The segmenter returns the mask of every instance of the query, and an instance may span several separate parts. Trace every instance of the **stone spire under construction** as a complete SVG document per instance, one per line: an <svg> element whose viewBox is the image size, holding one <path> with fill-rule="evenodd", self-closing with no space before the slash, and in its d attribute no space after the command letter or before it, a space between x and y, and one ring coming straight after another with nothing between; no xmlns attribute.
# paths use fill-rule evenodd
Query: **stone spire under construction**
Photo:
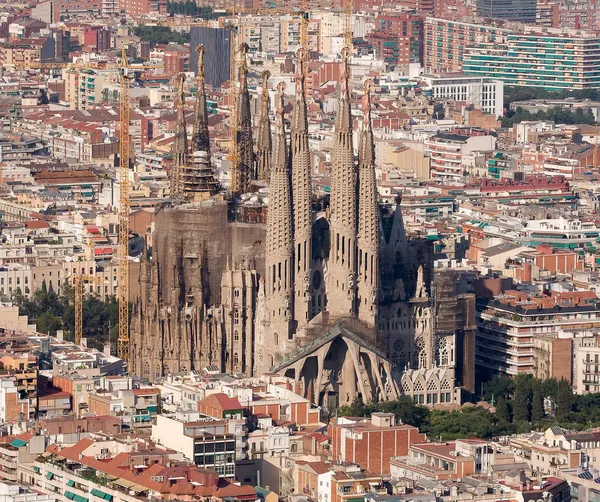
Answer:
<svg viewBox="0 0 600 502"><path fill-rule="evenodd" d="M262 73L262 91L261 112L259 124L257 144L257 159L258 169L257 178L260 180L269 181L271 161L272 151L272 145L271 122L269 116L269 105L268 80L271 73L267 70Z"/></svg>
<svg viewBox="0 0 600 502"><path fill-rule="evenodd" d="M356 234L357 184L353 150L351 104L350 100L349 63L350 51L347 47L342 50L342 65L340 79L340 95L335 126L331 173L330 222L331 247L328 268L328 310L332 316L346 316L355 314L356 277L355 272Z"/></svg>
<svg viewBox="0 0 600 502"><path fill-rule="evenodd" d="M296 79L296 97L292 113L291 131L292 176L294 244L294 318L299 328L306 325L312 316L311 287L312 251L311 171L311 154L309 148L307 106L305 92L305 70L306 60L304 49L300 49L297 54Z"/></svg>
<svg viewBox="0 0 600 502"><path fill-rule="evenodd" d="M172 197L177 198L181 196L182 189L181 184L181 170L187 164L188 152L187 133L186 128L184 104L185 100L184 92L185 74L180 73L177 78L177 100L178 98L176 125L173 153L173 166L171 174L171 193Z"/></svg>
<svg viewBox="0 0 600 502"><path fill-rule="evenodd" d="M253 177L254 165L254 160L250 98L247 81L248 66L246 57L248 49L248 45L244 43L240 45L240 86L239 95L237 101L237 161L232 173L232 194L237 195L247 192L249 187L250 181Z"/></svg>
<svg viewBox="0 0 600 502"><path fill-rule="evenodd" d="M267 221L265 268L265 307L266 315L264 332L257 355L257 368L258 373L268 370L286 351L288 340L291 335L291 327L293 307L293 291L292 286L293 276L292 265L293 247L292 216L292 197L290 179L290 161L285 129L283 104L285 84L281 81L278 85L276 120L276 131L273 152Z"/></svg>
<svg viewBox="0 0 600 502"><path fill-rule="evenodd" d="M195 119L191 145L191 153L201 151L206 152L210 163L210 147L207 104L205 89L205 69L203 61L204 55L206 50L204 45L199 45L196 50L198 57L198 69L196 81Z"/></svg>
<svg viewBox="0 0 600 502"><path fill-rule="evenodd" d="M376 320L379 289L379 262L378 251L380 242L379 227L379 213L375 169L375 159L373 135L370 112L371 106L370 97L371 81L367 80L364 85L364 93L362 102L363 122L359 146L358 199L357 272L357 310L358 318L372 327L376 327Z"/></svg>

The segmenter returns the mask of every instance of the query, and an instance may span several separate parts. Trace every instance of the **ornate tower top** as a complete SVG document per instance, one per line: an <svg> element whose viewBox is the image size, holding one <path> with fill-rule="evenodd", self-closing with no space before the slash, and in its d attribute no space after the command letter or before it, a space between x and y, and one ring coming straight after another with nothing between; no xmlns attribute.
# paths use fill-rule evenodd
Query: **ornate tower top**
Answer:
<svg viewBox="0 0 600 502"><path fill-rule="evenodd" d="M308 126L307 119L306 91L305 86L305 79L304 66L306 62L304 55L305 51L302 47L297 52L297 62L295 78L296 86L296 99L292 116L291 128L292 132L298 132L306 130Z"/></svg>
<svg viewBox="0 0 600 502"><path fill-rule="evenodd" d="M240 82L246 83L247 76L248 70L247 55L249 47L246 43L242 43L239 48L240 56Z"/></svg>
<svg viewBox="0 0 600 502"><path fill-rule="evenodd" d="M180 73L177 77L177 102L178 104L177 113L174 146L174 163L171 178L171 192L174 197L179 197L181 194L181 168L187 164L187 155L188 151L187 136L184 107L185 98L184 93L185 73Z"/></svg>
<svg viewBox="0 0 600 502"><path fill-rule="evenodd" d="M277 87L278 94L277 94L276 117L276 145L274 153L274 163L277 169L282 168L287 171L287 164L288 156L285 131L284 122L284 91L286 86L284 82L280 82Z"/></svg>
<svg viewBox="0 0 600 502"><path fill-rule="evenodd" d="M254 165L254 157L252 131L252 124L250 98L247 81L248 66L246 56L248 49L248 45L244 43L239 47L240 57L240 81L239 98L237 101L237 141L239 158L239 162L236 168L237 172L232 175L235 179L234 185L239 193L243 193L247 191L249 187L251 178L255 178Z"/></svg>
<svg viewBox="0 0 600 502"><path fill-rule="evenodd" d="M364 82L363 86L364 92L362 100L363 122L363 126L359 148L359 161L361 165L374 165L375 158L374 153L374 145L371 121L371 108L370 93L373 80L369 79Z"/></svg>
<svg viewBox="0 0 600 502"><path fill-rule="evenodd" d="M262 92L261 111L257 143L258 171L258 179L269 181L271 160L272 147L271 124L269 116L269 105L268 80L271 73L267 70L262 73Z"/></svg>
<svg viewBox="0 0 600 502"><path fill-rule="evenodd" d="M210 144L208 124L208 117L207 104L204 84L205 68L203 60L206 50L204 45L199 45L196 49L198 56L198 69L196 81L195 119L191 148L192 152L201 151L206 152L210 165Z"/></svg>
<svg viewBox="0 0 600 502"><path fill-rule="evenodd" d="M340 101L336 123L336 128L338 132L350 132L352 127L350 95L350 68L349 64L350 56L350 49L346 46L342 51L342 59L340 75Z"/></svg>

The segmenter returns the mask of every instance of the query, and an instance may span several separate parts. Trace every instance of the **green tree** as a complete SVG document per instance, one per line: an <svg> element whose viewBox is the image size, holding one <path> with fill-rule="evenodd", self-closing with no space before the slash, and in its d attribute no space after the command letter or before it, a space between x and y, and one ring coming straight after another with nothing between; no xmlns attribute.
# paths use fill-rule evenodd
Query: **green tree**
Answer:
<svg viewBox="0 0 600 502"><path fill-rule="evenodd" d="M484 399L489 402L493 399L496 400L502 397L506 398L513 394L515 388L515 384L514 380L507 376L501 375L499 376L495 376L490 380L484 384Z"/></svg>
<svg viewBox="0 0 600 502"><path fill-rule="evenodd" d="M499 420L509 424L512 423L512 409L510 402L504 397L499 397L495 405L496 410L495 413L496 416Z"/></svg>
<svg viewBox="0 0 600 502"><path fill-rule="evenodd" d="M515 379L515 387L513 407L513 413L514 421L524 421L529 422L531 418L532 390L532 380L531 375L518 375Z"/></svg>
<svg viewBox="0 0 600 502"><path fill-rule="evenodd" d="M160 26L139 26L134 29L134 34L144 41L149 41L151 48L159 44L170 44L168 43L185 44L190 42L190 32L184 32L171 31L170 27ZM176 2L176 5L184 5L183 2Z"/></svg>
<svg viewBox="0 0 600 502"><path fill-rule="evenodd" d="M531 419L536 422L542 420L545 414L544 409L544 396L542 395L541 384L538 380L533 381L532 396L532 406Z"/></svg>
<svg viewBox="0 0 600 502"><path fill-rule="evenodd" d="M38 332L50 335L55 337L57 330L62 329L62 322L61 318L49 312L45 312L37 317L36 328Z"/></svg>
<svg viewBox="0 0 600 502"><path fill-rule="evenodd" d="M568 382L564 379L561 379L558 383L557 391L556 406L556 416L558 420L566 420L569 416L572 408L573 400L573 396L572 389Z"/></svg>

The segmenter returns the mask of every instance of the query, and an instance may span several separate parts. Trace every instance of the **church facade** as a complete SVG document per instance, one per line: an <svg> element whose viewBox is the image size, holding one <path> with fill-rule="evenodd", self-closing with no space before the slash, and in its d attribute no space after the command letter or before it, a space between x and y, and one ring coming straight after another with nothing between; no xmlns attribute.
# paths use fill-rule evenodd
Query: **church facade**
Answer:
<svg viewBox="0 0 600 502"><path fill-rule="evenodd" d="M351 402L358 396L366 401L395 399L406 394L422 404L453 403L461 401L461 385L472 393L474 368L463 360L474 350L474 326L468 310L474 298L457 298L447 290L443 299L435 294L432 243L424 239L406 239L399 200L393 208L378 204L369 80L363 86L357 162L355 157L348 49L342 53L340 94L333 137L330 198L327 211L315 209L305 87L305 55L298 53L295 94L288 135L284 111L284 84L279 84L275 104L275 128L271 127L269 116L268 74L263 75L262 106L255 158L247 141L241 142L241 162L234 167L236 179L261 178L270 185L266 224L248 225L227 221L228 207L233 203L214 190L203 201L181 195L182 202L164 210L164 224L157 224L152 257L143 256L140 268L140 295L134 302L131 338L131 372L151 378L216 364L222 371L254 375L272 371L292 378L296 391L329 410ZM246 66L242 65L239 103L247 103ZM437 323L441 306L452 313L453 323ZM237 123L251 122L248 106ZM193 164L194 151L185 161Z"/></svg>

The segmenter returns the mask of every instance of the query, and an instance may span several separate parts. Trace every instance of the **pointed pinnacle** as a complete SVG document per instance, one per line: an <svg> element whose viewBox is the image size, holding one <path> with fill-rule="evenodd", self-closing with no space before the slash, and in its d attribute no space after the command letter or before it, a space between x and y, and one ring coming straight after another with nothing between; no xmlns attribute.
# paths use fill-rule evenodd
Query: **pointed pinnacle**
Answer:
<svg viewBox="0 0 600 502"><path fill-rule="evenodd" d="M205 75L204 56L206 49L204 45L200 45L196 48L196 52L198 56L198 65L197 76L198 80L202 79L203 80Z"/></svg>

